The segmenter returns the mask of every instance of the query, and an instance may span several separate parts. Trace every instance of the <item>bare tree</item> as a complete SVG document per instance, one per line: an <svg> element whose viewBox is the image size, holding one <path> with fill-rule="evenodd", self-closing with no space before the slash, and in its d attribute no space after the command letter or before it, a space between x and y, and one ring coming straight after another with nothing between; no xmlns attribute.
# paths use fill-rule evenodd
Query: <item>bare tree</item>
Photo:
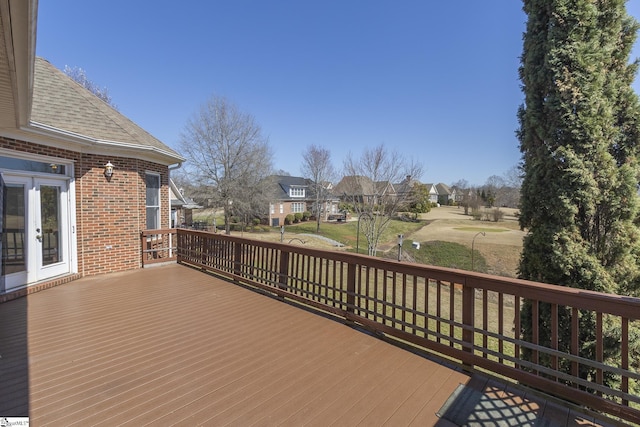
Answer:
<svg viewBox="0 0 640 427"><path fill-rule="evenodd" d="M359 226L367 241L369 255L375 255L378 247L380 237L399 208L406 205L407 198L411 196L410 192L395 193L393 183L397 183L408 176L419 179L422 173L422 167L415 163L406 161L398 153L389 151L381 145L374 148L366 148L359 159L355 159L349 154L344 163L344 184L340 190L345 198L353 205L353 209L359 218Z"/></svg>
<svg viewBox="0 0 640 427"><path fill-rule="evenodd" d="M486 201L489 207L500 206L504 204L503 200L505 191L505 180L500 176L496 175L492 175L487 179L483 188L485 191L486 197Z"/></svg>
<svg viewBox="0 0 640 427"><path fill-rule="evenodd" d="M108 104L113 108L117 110L117 106L113 102L107 87L100 87L89 79L86 74L85 70L79 67L70 67L65 65L63 72L73 80L88 90Z"/></svg>
<svg viewBox="0 0 640 427"><path fill-rule="evenodd" d="M520 193L522 182L523 176L523 172L520 165L514 165L504 174L504 178L506 186L503 203L507 206L515 208L519 206L520 200Z"/></svg>
<svg viewBox="0 0 640 427"><path fill-rule="evenodd" d="M458 204L458 206L462 206L464 209L464 214L468 215L472 204L472 200L474 196L472 189L467 180L461 179L452 184L451 187L455 189L456 193L456 201Z"/></svg>
<svg viewBox="0 0 640 427"><path fill-rule="evenodd" d="M327 187L329 182L335 178L335 171L331 161L331 154L327 149L313 145L310 145L303 154L303 161L301 168L304 177L308 179L312 182L311 189L314 199L314 208L316 219L316 232L320 231L321 216L324 210L325 218L328 213L326 203L330 195Z"/></svg>
<svg viewBox="0 0 640 427"><path fill-rule="evenodd" d="M272 153L268 141L262 134L261 128L252 115L240 111L235 105L224 98L212 96L193 116L187 123L181 136L180 147L182 152L188 160L187 166L194 176L200 187L211 189L209 197L216 207L223 209L225 221L225 232L229 234L232 213L245 220L252 219L265 211L268 204L267 196L270 182L267 178L272 171Z"/></svg>

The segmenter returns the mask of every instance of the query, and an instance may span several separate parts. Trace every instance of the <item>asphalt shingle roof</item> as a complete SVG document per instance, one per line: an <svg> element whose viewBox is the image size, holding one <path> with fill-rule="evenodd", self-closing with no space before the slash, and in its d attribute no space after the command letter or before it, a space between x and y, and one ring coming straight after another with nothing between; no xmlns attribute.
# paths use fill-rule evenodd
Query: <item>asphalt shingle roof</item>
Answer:
<svg viewBox="0 0 640 427"><path fill-rule="evenodd" d="M89 91L74 81L43 58L36 57L35 62L33 101L32 106L31 121L98 140L106 141L129 145L136 145L157 149L177 158L182 158L179 154L144 130Z"/></svg>

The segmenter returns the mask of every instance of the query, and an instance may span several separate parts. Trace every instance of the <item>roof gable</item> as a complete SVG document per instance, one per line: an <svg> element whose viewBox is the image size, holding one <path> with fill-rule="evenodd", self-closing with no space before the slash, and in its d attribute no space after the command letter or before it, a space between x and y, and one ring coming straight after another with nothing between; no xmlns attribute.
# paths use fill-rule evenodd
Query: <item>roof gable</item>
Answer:
<svg viewBox="0 0 640 427"><path fill-rule="evenodd" d="M44 125L55 130L74 134L88 139L131 148L137 147L159 152L174 158L178 161L183 161L182 157L172 149L154 137L123 115L42 58L35 57L34 84L31 117L31 123Z"/></svg>
<svg viewBox="0 0 640 427"><path fill-rule="evenodd" d="M452 193L451 189L445 184L443 183L439 183L436 185L436 189L439 195L451 195Z"/></svg>
<svg viewBox="0 0 640 427"><path fill-rule="evenodd" d="M353 175L351 176L344 176L339 183L335 186L333 190L335 194L351 196L360 195L375 195L375 185L372 180L364 176L357 176Z"/></svg>
<svg viewBox="0 0 640 427"><path fill-rule="evenodd" d="M295 188L301 188L305 189L305 197L295 197L297 198L304 199L308 197L308 192L309 182L306 178L281 175L276 175L271 177L274 183L274 198L280 200L291 199L290 189Z"/></svg>

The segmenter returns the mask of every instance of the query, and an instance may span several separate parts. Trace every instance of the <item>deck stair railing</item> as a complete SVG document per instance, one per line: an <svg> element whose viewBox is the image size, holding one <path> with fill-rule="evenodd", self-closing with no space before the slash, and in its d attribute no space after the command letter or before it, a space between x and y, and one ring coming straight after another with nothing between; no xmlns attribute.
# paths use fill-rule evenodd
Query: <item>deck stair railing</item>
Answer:
<svg viewBox="0 0 640 427"><path fill-rule="evenodd" d="M329 251L179 228L177 232L177 261L226 277L236 282L257 287L279 296L311 306L389 337L431 352L471 368L483 370L627 421L640 423L640 376L638 355L633 352L631 336L640 328L640 299L600 293L458 270L399 262L339 251ZM579 354L580 343L579 317L592 314L596 319L593 358ZM521 333L521 309L525 302L531 306L533 330L531 339L525 339ZM605 357L605 341L610 348L612 339L618 352L616 357ZM568 331L559 330L566 327L558 313L569 313ZM561 351L560 338L570 340L569 351ZM551 313L549 322L541 322L543 308ZM616 337L606 336L613 328L617 331ZM551 336L550 343L543 342L542 336Z"/></svg>

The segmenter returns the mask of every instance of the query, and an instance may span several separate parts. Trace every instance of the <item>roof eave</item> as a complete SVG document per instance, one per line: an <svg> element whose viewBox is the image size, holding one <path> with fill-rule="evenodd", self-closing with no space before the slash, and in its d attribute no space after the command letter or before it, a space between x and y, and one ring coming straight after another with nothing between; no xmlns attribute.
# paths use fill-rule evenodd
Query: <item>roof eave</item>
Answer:
<svg viewBox="0 0 640 427"><path fill-rule="evenodd" d="M136 157L148 158L155 161L162 160L163 163L169 164L183 163L186 159L178 154L157 147L149 146L143 146L126 142L105 140L84 135L61 129L48 125L32 121L26 126L22 127L23 131L68 142L82 146L108 150L109 152L120 151L129 155L133 153L137 153Z"/></svg>
<svg viewBox="0 0 640 427"><path fill-rule="evenodd" d="M4 33L5 45L7 57L7 69L13 94L13 109L15 113L15 126L18 127L27 124L30 116L33 90L34 66L36 46L37 0L0 0L0 19L1 29Z"/></svg>

